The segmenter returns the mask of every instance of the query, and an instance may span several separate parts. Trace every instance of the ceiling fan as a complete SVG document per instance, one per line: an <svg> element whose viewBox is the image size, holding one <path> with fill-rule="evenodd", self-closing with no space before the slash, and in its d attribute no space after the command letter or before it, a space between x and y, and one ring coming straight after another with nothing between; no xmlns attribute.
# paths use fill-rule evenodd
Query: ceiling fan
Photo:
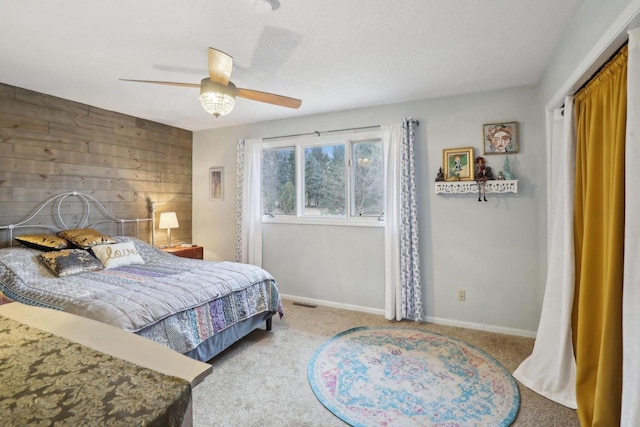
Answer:
<svg viewBox="0 0 640 427"><path fill-rule="evenodd" d="M257 101L295 109L301 106L301 100L280 95L243 88L238 88L229 80L233 65L233 58L225 53L210 47L208 51L208 59L209 77L202 79L200 84L143 80L119 79L125 81L185 87L200 88L200 99L203 109L216 117L227 115L234 108L236 96Z"/></svg>

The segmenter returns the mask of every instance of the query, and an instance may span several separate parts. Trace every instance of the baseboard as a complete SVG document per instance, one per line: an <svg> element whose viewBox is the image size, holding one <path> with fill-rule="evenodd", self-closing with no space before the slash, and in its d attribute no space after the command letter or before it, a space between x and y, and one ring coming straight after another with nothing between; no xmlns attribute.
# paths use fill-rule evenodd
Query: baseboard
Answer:
<svg viewBox="0 0 640 427"><path fill-rule="evenodd" d="M461 321L428 316L425 320L426 322L444 325L491 332L500 333L508 335L520 336L532 338L536 338L536 332L512 328ZM281 293L281 297L290 301L302 303L306 305L316 305L355 311L384 316L384 310L360 306L310 298L295 296Z"/></svg>
<svg viewBox="0 0 640 427"><path fill-rule="evenodd" d="M384 316L384 309L377 309L366 307L335 302L310 298L296 296L284 294L280 295L284 299L290 300L294 302L299 302L304 304L317 305L348 310L373 314Z"/></svg>
<svg viewBox="0 0 640 427"><path fill-rule="evenodd" d="M425 320L427 322L470 329L486 331L524 337L535 338L537 333L535 331L531 331L505 327L468 322L427 316Z"/></svg>

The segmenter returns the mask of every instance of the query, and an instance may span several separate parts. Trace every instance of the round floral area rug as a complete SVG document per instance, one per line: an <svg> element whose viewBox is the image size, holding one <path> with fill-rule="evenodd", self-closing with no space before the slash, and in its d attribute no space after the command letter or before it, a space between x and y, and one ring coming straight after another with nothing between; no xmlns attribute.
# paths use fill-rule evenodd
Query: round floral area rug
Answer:
<svg viewBox="0 0 640 427"><path fill-rule="evenodd" d="M318 349L309 362L307 373L312 390L323 405L342 420L354 426L508 426L514 421L519 409L520 400L518 388L512 376L491 356L463 341L427 331L407 328L372 328L358 327L338 334Z"/></svg>

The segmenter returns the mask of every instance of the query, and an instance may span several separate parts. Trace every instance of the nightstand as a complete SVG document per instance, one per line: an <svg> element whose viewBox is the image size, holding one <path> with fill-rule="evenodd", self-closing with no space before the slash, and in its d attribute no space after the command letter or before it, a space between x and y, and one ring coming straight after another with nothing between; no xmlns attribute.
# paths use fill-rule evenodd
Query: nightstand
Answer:
<svg viewBox="0 0 640 427"><path fill-rule="evenodd" d="M182 247L184 246L176 246L169 248L160 248L164 251L180 257L196 259L203 259L203 246Z"/></svg>

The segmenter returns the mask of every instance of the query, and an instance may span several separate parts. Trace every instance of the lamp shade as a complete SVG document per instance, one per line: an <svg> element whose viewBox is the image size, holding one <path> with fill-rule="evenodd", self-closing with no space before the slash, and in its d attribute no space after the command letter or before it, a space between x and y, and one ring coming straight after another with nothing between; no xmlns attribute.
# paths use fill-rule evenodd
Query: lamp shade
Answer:
<svg viewBox="0 0 640 427"><path fill-rule="evenodd" d="M201 81L200 92L201 92L200 97L201 104L204 110L216 117L223 116L231 112L235 105L236 87L233 83L229 82L226 86L212 81L208 78L206 78Z"/></svg>
<svg viewBox="0 0 640 427"><path fill-rule="evenodd" d="M160 216L158 228L163 229L179 228L177 217L175 212L161 212Z"/></svg>

